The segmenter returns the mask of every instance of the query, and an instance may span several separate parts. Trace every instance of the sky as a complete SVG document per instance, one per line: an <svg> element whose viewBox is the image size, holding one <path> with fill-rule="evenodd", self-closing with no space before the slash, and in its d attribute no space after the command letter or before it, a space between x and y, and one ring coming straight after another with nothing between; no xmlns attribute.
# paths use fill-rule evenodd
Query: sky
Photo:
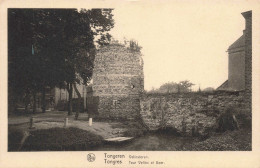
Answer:
<svg viewBox="0 0 260 168"><path fill-rule="evenodd" d="M200 1L193 3L189 3L186 1L174 1L165 3L157 1L157 3L151 3L143 5L136 3L136 5L122 6L114 9L115 26L111 32L114 38L121 40L124 38L137 40L142 47L142 52L144 63L144 81L145 89L149 90L153 88L157 88L164 83L169 82L178 82L184 80L188 80L195 84L192 90L197 90L200 85L201 90L208 87L218 88L228 77L228 57L227 48L236 40L241 36L245 27L245 21L241 13L252 9L247 4L239 3L223 3Z"/></svg>

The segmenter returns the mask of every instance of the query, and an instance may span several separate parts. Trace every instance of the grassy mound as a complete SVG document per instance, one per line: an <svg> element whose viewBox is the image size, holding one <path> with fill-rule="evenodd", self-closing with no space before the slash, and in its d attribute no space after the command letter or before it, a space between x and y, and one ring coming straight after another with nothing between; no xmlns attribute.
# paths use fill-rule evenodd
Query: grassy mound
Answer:
<svg viewBox="0 0 260 168"><path fill-rule="evenodd" d="M21 144L21 141L24 135L24 133L21 129L13 128L9 128L8 131L8 151L17 151L19 148Z"/></svg>
<svg viewBox="0 0 260 168"><path fill-rule="evenodd" d="M30 136L28 137L23 146L21 150L24 151L79 151L91 149L101 144L103 139L102 137L81 129L71 127L69 128L55 128L40 130L32 131Z"/></svg>

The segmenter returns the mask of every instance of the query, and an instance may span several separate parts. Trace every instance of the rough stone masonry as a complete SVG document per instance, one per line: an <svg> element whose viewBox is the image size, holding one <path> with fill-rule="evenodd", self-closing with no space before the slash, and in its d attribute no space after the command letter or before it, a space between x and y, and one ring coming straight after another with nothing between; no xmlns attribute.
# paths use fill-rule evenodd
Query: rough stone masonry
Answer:
<svg viewBox="0 0 260 168"><path fill-rule="evenodd" d="M151 130L156 130L162 127L173 127L179 132L190 134L193 126L197 127L200 134L203 134L213 128L216 124L217 119L220 114L228 107L235 107L241 110L247 110L248 108L247 103L244 99L246 92L218 91L217 92L205 93L174 93L169 95L165 94L156 94L144 95L141 102L141 115L145 124ZM183 131L184 123L186 129Z"/></svg>
<svg viewBox="0 0 260 168"><path fill-rule="evenodd" d="M100 118L123 119L135 119L139 117L140 111L140 99L142 92L143 94L144 86L143 63L140 52L120 44L110 44L110 45L102 47L98 50L95 60L94 64L93 77L93 96L99 97L98 114L96 117Z"/></svg>

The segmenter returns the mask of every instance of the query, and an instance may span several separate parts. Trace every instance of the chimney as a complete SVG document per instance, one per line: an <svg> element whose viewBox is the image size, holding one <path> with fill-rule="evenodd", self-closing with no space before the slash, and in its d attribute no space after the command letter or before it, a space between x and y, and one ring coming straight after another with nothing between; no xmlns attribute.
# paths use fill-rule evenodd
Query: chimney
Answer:
<svg viewBox="0 0 260 168"><path fill-rule="evenodd" d="M252 11L249 11L241 13L245 19L245 30L243 31L244 35L246 32L248 36L249 35L251 38L252 36Z"/></svg>

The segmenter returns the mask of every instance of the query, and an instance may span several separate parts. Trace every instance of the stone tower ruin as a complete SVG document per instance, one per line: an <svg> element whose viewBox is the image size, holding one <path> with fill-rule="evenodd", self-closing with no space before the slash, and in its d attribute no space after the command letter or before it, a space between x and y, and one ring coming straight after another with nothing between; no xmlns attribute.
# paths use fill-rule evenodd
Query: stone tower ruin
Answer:
<svg viewBox="0 0 260 168"><path fill-rule="evenodd" d="M110 45L102 47L98 50L95 58L93 74L93 96L97 98L98 102L97 113L95 116L99 118L124 119L134 119L138 117L140 112L140 97L144 89L143 61L142 60L140 50L139 51L127 46L119 44L110 44Z"/></svg>

